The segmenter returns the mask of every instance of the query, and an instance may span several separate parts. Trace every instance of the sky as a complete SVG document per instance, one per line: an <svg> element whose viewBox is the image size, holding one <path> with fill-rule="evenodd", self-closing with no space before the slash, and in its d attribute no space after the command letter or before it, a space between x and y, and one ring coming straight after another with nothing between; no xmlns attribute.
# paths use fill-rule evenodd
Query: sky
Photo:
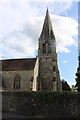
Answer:
<svg viewBox="0 0 80 120"><path fill-rule="evenodd" d="M38 39L40 35L42 28L46 12L47 7L48 7L50 16L52 23L53 29L56 39L57 45L57 49L58 65L60 73L61 80L63 79L67 81L68 82L70 86L75 84L75 74L77 70L78 62L78 0L66 0L59 2L59 0L37 0L39 1L31 0L0 0L0 59L28 58L36 57L37 53L38 45Z"/></svg>

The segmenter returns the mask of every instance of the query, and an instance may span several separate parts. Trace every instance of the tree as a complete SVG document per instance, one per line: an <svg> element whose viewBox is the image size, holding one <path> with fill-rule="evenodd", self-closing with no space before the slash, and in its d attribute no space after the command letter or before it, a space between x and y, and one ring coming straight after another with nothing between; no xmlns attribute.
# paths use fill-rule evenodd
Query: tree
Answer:
<svg viewBox="0 0 80 120"><path fill-rule="evenodd" d="M67 82L63 79L62 82L62 90L65 91L71 91L71 89Z"/></svg>
<svg viewBox="0 0 80 120"><path fill-rule="evenodd" d="M80 65L77 69L76 78L76 85L75 86L77 91L80 92Z"/></svg>

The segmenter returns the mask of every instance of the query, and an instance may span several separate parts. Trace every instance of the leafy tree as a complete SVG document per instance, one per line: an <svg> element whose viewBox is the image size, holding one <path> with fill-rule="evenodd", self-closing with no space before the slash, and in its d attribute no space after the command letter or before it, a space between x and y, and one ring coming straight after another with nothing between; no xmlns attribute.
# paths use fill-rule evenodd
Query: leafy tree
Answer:
<svg viewBox="0 0 80 120"><path fill-rule="evenodd" d="M71 91L71 89L67 82L63 79L62 82L62 90L65 91Z"/></svg>
<svg viewBox="0 0 80 120"><path fill-rule="evenodd" d="M76 78L76 85L75 86L77 91L80 92L80 65L77 69Z"/></svg>

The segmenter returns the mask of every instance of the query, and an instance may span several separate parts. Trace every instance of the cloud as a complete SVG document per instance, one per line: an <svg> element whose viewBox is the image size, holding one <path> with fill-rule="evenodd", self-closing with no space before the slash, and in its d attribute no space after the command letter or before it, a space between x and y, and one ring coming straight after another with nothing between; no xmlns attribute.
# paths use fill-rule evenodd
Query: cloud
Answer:
<svg viewBox="0 0 80 120"><path fill-rule="evenodd" d="M66 64L67 62L67 60L65 60L64 59L63 64Z"/></svg>
<svg viewBox="0 0 80 120"><path fill-rule="evenodd" d="M48 7L51 12L51 13L55 14L59 14L65 12L70 8L72 4L72 0L67 0L69 1L65 0L64 1L62 0L63 1L55 0L50 0L52 1L48 0L39 0L38 3L39 3L38 6L35 6L40 8L40 12L43 13L43 11L45 11L47 7ZM39 2L40 1L42 2Z"/></svg>
<svg viewBox="0 0 80 120"><path fill-rule="evenodd" d="M43 17L37 17L39 18L31 19L30 20L27 24L24 24L22 28L20 29L22 30L16 30L10 33L10 34L4 41L4 48L5 48L4 50L9 52L10 55L13 55L13 57L17 57L22 56L23 58L23 54L25 56L35 56L35 50L37 50L38 39L41 31L41 28L42 24L41 26L43 19ZM54 25L53 26L55 32L54 32L56 37L57 43L57 51L61 52L65 52L66 53L71 51L68 48L68 47L74 45L75 47L76 43L76 42L74 38L72 37L75 35L77 35L77 22L74 20L70 18L66 17L58 16L54 16L53 14L52 18L53 18L52 20Z"/></svg>
<svg viewBox="0 0 80 120"><path fill-rule="evenodd" d="M67 82L72 89L72 85L74 85L75 87L76 82L72 82L68 81Z"/></svg>
<svg viewBox="0 0 80 120"><path fill-rule="evenodd" d="M0 44L2 44L2 47L0 47L1 52L2 50L1 56L5 58L10 58L25 57L29 56L34 57L35 55L35 50L37 50L38 46L38 39L41 32L42 27L44 19L44 15L46 8L46 4L44 8L43 5L44 4L35 3L34 1L33 5L29 2L25 2L25 0L21 1L23 0L17 0L17 2L12 1L8 0L7 1L3 0L5 2L1 2L0 0L0 17L1 15L0 24L0 34L2 34L1 38L0 39ZM53 9L53 6L57 3L50 4L52 3L47 3L49 6L51 14L51 21L52 19L54 33L56 37L57 45L57 51L66 53L70 52L69 46L76 45L76 41L74 38L75 35L77 35L77 23L74 19L67 17L65 17L58 15L53 15L54 12L53 11L57 14L57 6L59 6L58 12L66 11L71 5L71 1L69 4L67 1L67 4L63 3L58 5ZM44 14L43 12L44 10ZM63 9L65 10L62 10Z"/></svg>
<svg viewBox="0 0 80 120"><path fill-rule="evenodd" d="M34 20L30 19L32 20L28 21L28 23L23 25L20 30L16 30L10 33L6 39L4 39L3 49L4 47L5 49L3 50L8 52L8 54L4 54L9 57L10 57L10 56L14 58L15 56L16 58L29 56L34 57L35 55L35 51L37 50L38 46L38 40L40 31L40 27L42 26L37 25L40 23L41 25L41 18L36 18L36 20L32 19Z"/></svg>
<svg viewBox="0 0 80 120"><path fill-rule="evenodd" d="M73 45L76 46L77 44L77 40L75 40L74 36L77 36L78 34L77 27L78 29L78 23L73 19L69 17L58 16L56 15L52 15L53 26L55 35L56 36L57 46L57 51L61 52L65 52L66 53L70 52L69 48L68 47Z"/></svg>
<svg viewBox="0 0 80 120"><path fill-rule="evenodd" d="M48 5L50 11L52 12L50 13L57 14L61 13L63 12L70 8L71 4L72 4L71 0L69 0L69 3L68 0L65 4L65 2L61 2L57 3L56 0L53 0L53 2L44 2L44 5L43 2L32 2L34 3L27 1L29 0L0 0L0 31L1 31L6 34L8 34L8 32L10 32L16 29L19 29L21 26L22 25L26 22L28 22L26 21L32 18L30 17L35 18L37 16L41 16L41 14L45 14L45 11Z"/></svg>

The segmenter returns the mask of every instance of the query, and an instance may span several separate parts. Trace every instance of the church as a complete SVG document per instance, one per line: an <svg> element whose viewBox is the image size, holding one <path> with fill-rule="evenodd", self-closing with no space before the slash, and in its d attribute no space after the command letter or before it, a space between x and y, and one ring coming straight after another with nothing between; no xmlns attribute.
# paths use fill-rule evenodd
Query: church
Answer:
<svg viewBox="0 0 80 120"><path fill-rule="evenodd" d="M1 72L2 80L2 89L5 90L14 91L12 90L29 91L62 91L62 83L60 79L60 76L57 61L56 43L56 41L52 26L51 20L50 18L48 9L47 9L45 18L41 34L38 40L38 54L36 58L31 58L17 59L13 59L1 60L2 64L2 74Z"/></svg>

